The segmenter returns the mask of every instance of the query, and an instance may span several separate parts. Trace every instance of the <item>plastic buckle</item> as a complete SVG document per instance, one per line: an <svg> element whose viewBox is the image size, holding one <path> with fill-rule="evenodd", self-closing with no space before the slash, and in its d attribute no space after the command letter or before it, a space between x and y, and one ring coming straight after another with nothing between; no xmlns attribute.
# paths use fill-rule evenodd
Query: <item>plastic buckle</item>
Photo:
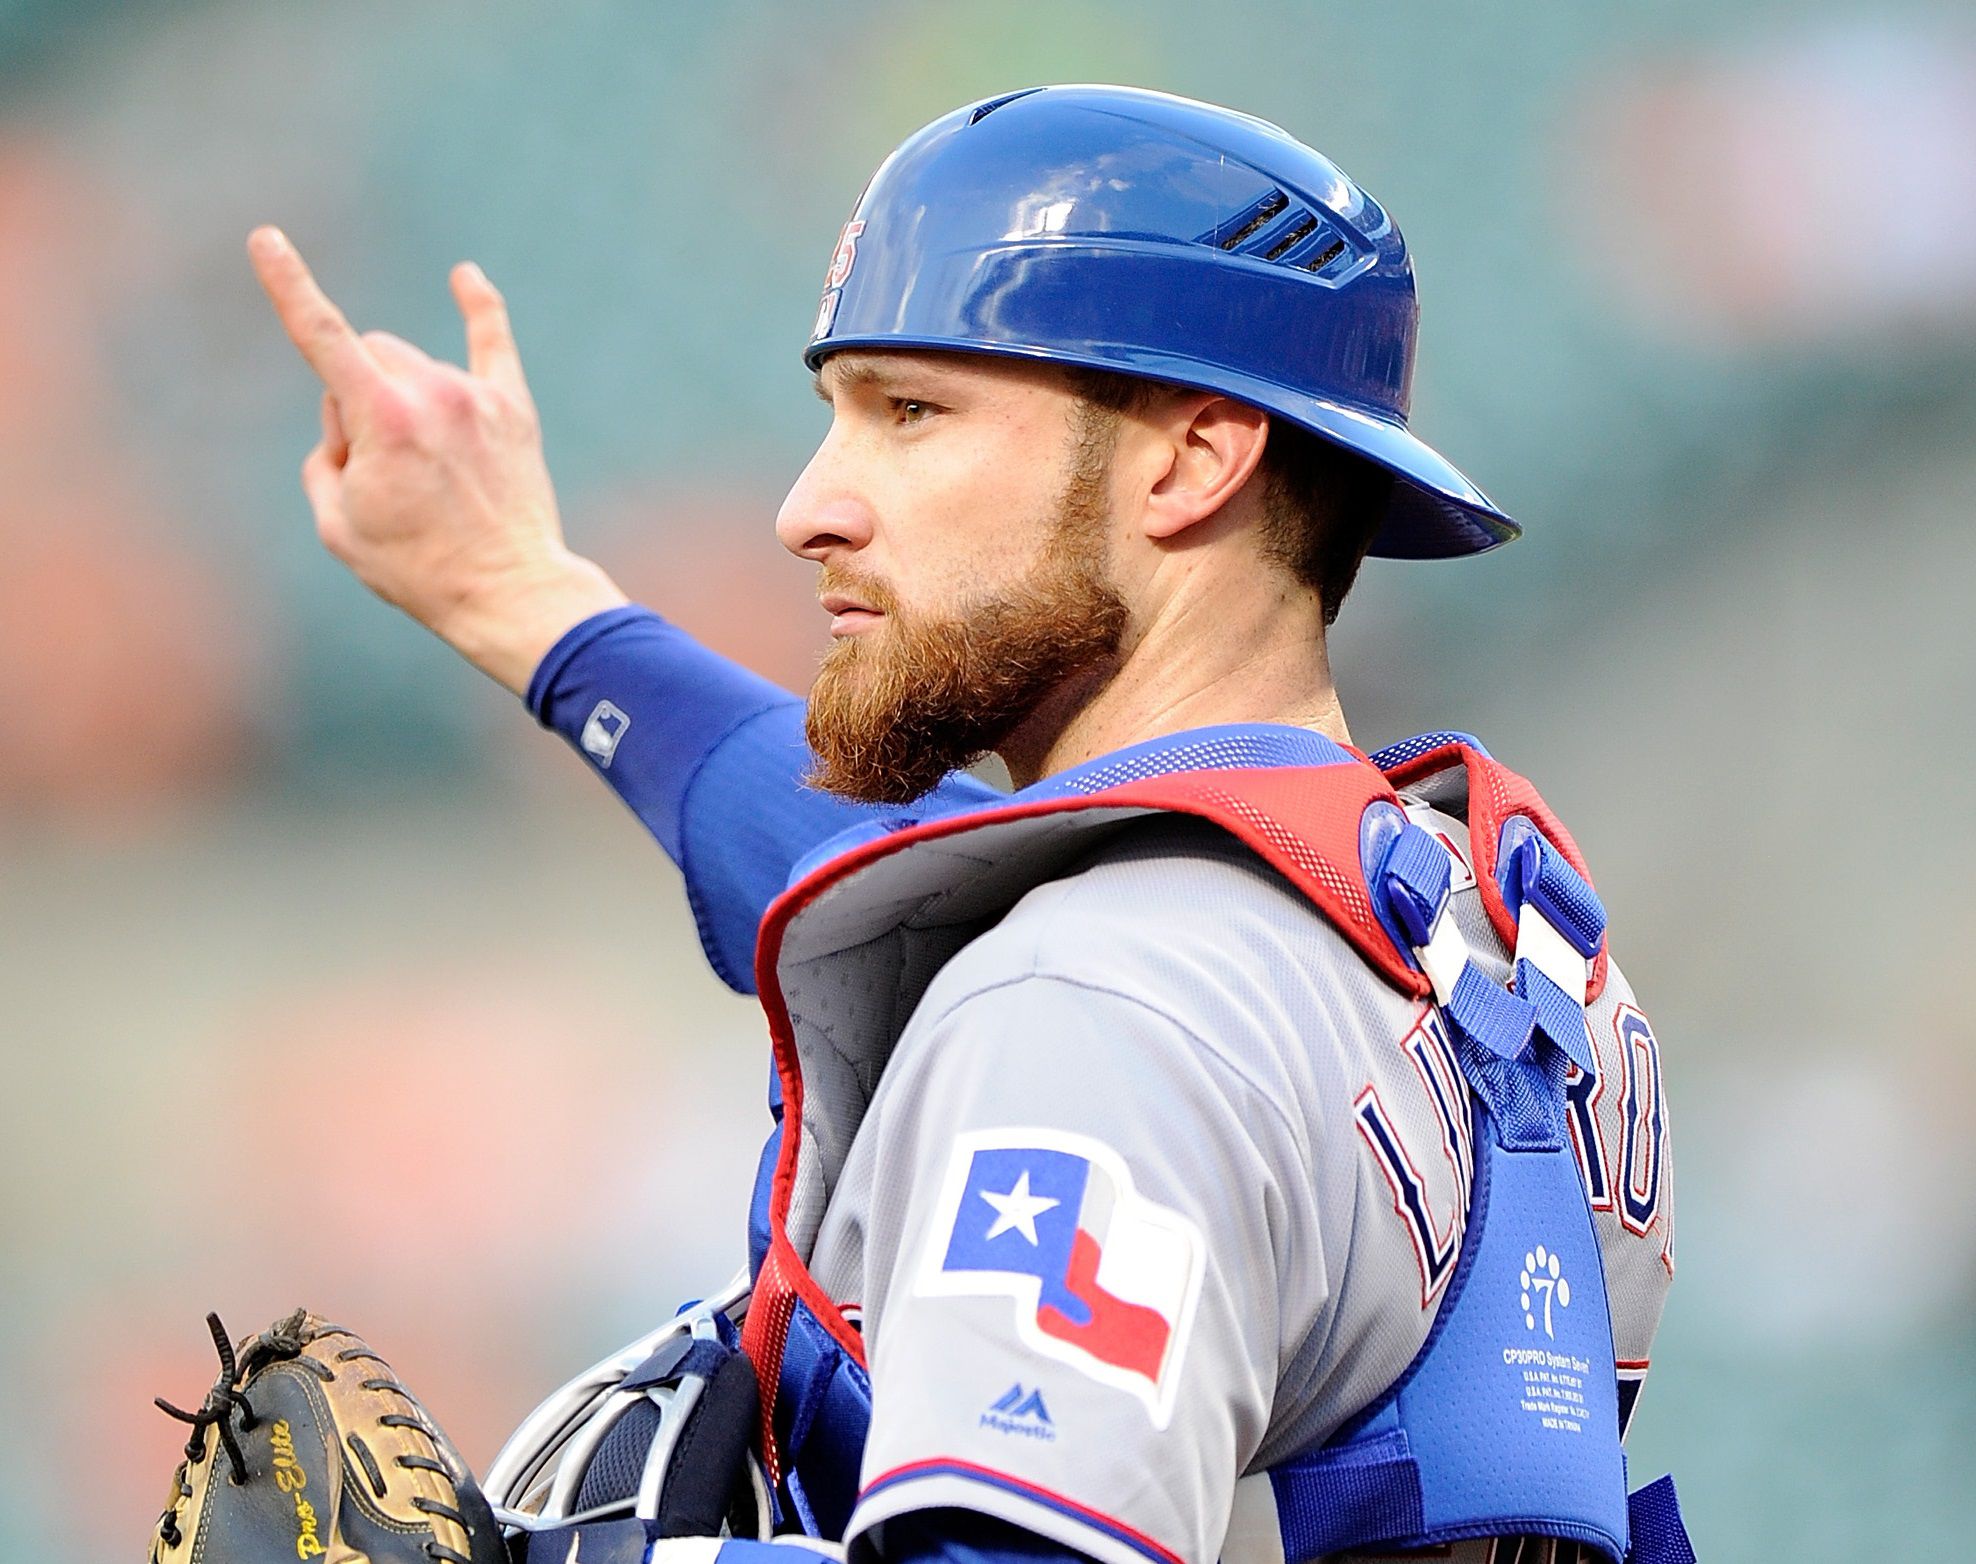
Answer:
<svg viewBox="0 0 1976 1564"><path fill-rule="evenodd" d="M1401 823L1372 878L1376 897L1432 987L1438 1005L1447 1006L1469 961L1468 947L1451 912L1452 870L1445 847L1432 836L1389 808L1391 815Z"/></svg>

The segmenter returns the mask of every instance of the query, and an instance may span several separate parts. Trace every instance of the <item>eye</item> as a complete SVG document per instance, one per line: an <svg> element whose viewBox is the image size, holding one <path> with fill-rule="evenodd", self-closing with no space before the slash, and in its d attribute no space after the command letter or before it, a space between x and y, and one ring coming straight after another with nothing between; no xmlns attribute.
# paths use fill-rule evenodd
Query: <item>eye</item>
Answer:
<svg viewBox="0 0 1976 1564"><path fill-rule="evenodd" d="M892 397L887 399L895 417L902 423L910 425L918 424L938 409L934 405L918 398Z"/></svg>

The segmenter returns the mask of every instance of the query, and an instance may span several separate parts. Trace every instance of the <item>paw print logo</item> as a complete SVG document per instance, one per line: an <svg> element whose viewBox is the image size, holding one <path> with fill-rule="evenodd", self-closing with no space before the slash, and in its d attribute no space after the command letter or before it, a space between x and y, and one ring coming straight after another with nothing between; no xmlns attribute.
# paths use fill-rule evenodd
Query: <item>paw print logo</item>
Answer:
<svg viewBox="0 0 1976 1564"><path fill-rule="evenodd" d="M1519 1279L1522 1291L1521 1304L1525 1314L1526 1329L1535 1331L1537 1320L1535 1295L1541 1295L1542 1318L1547 1337L1554 1337L1552 1314L1553 1301L1559 1309L1568 1307L1571 1299L1570 1283L1562 1275L1558 1256L1539 1243L1532 1252L1527 1252Z"/></svg>

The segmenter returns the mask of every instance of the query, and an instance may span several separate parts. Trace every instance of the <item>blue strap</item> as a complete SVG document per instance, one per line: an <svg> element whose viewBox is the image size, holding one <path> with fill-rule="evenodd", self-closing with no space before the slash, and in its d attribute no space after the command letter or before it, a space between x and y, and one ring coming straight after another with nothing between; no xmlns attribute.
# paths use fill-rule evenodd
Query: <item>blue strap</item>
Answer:
<svg viewBox="0 0 1976 1564"><path fill-rule="evenodd" d="M1363 1550L1376 1539L1413 1537L1423 1529L1424 1509L1417 1461L1410 1452L1405 1430L1395 1429L1386 1434L1325 1452L1320 1459L1277 1467L1269 1472L1287 1561L1314 1560L1334 1553Z"/></svg>
<svg viewBox="0 0 1976 1564"><path fill-rule="evenodd" d="M1698 1564L1681 1516L1673 1479L1669 1475L1634 1491L1629 1497L1629 1522L1631 1543L1626 1564Z"/></svg>
<svg viewBox="0 0 1976 1564"><path fill-rule="evenodd" d="M1563 1143L1563 1073L1539 1061L1529 1046L1544 1013L1530 998L1504 990L1470 961L1460 972L1441 1010L1455 1038L1462 1072L1488 1109L1498 1143L1510 1149L1547 1149ZM1379 915L1419 960L1449 902L1452 869L1445 848L1427 832L1407 822L1395 833L1388 817L1399 817L1390 805L1373 804L1362 825L1362 853L1370 863L1377 852L1377 871L1367 874ZM1570 1011L1579 1034L1585 1032L1581 1008ZM1552 985L1557 1000L1567 998Z"/></svg>
<svg viewBox="0 0 1976 1564"><path fill-rule="evenodd" d="M1606 929L1606 912L1591 886L1525 816L1512 816L1502 827L1497 875L1506 907L1521 925L1527 909L1556 933L1587 962L1597 956ZM1597 1069L1584 1018L1583 992L1569 993L1530 960L1520 957L1514 961L1514 992L1536 1009L1536 1031L1588 1074Z"/></svg>
<svg viewBox="0 0 1976 1564"><path fill-rule="evenodd" d="M1487 1130L1497 1145L1508 1151L1539 1151L1556 1149L1566 1144L1567 1129L1563 1055L1547 1050L1541 1059L1528 1054L1509 1060L1483 1050L1464 1034L1456 1034L1456 1056L1464 1076L1486 1108Z"/></svg>
<svg viewBox="0 0 1976 1564"><path fill-rule="evenodd" d="M1535 1007L1491 982L1472 962L1462 971L1443 1013L1456 1030L1495 1058L1513 1061L1523 1055L1538 1021Z"/></svg>
<svg viewBox="0 0 1976 1564"><path fill-rule="evenodd" d="M1596 1073L1596 1058L1592 1051L1582 1002L1572 997L1527 959L1515 962L1514 979L1516 996L1534 1009L1535 1030L1586 1073Z"/></svg>

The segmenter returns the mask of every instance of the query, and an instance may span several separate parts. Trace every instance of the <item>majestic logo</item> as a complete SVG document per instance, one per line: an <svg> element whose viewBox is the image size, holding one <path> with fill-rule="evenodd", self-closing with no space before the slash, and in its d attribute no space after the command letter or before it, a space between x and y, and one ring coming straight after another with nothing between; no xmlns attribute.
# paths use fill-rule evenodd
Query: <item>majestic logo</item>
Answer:
<svg viewBox="0 0 1976 1564"><path fill-rule="evenodd" d="M853 219L843 226L829 265L817 316L812 333L812 340L823 337L832 327L844 284L848 281L856 261L857 241L867 226L863 220Z"/></svg>
<svg viewBox="0 0 1976 1564"><path fill-rule="evenodd" d="M979 1417L980 1426L999 1432L1049 1442L1056 1438L1054 1422L1038 1389L1027 1390L1017 1381Z"/></svg>
<svg viewBox="0 0 1976 1564"><path fill-rule="evenodd" d="M1536 1310L1541 1306L1543 1325L1547 1338L1554 1338L1552 1306L1567 1308L1572 1300L1569 1279L1562 1276L1559 1257L1539 1243L1532 1252L1527 1252L1519 1279L1521 1290L1521 1305L1525 1313L1526 1329L1534 1331L1537 1323Z"/></svg>
<svg viewBox="0 0 1976 1564"><path fill-rule="evenodd" d="M1198 1227L1186 1217L1136 1194L1123 1158L1100 1141L1054 1131L1015 1128L974 1132L958 1138L933 1223L917 1289L922 1295L1005 1296L1015 1300L1016 1335L1032 1350L1142 1399L1158 1429L1167 1426L1202 1279L1206 1244Z"/></svg>
<svg viewBox="0 0 1976 1564"><path fill-rule="evenodd" d="M580 738L581 747L605 769L609 768L621 739L631 724L631 717L609 700L600 700L585 722Z"/></svg>

